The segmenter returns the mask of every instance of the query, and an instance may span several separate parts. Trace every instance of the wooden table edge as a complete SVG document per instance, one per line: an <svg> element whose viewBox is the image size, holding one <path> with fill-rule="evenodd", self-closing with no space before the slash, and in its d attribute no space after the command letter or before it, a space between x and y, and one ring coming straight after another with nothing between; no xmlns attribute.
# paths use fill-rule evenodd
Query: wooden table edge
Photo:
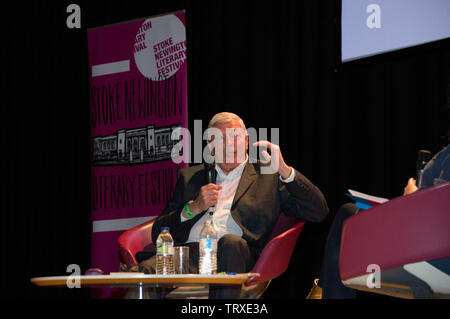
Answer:
<svg viewBox="0 0 450 319"><path fill-rule="evenodd" d="M237 285L243 284L253 277L260 274L246 274L226 275L190 275L184 276L176 275L172 276L138 275L125 275L121 276L99 275L83 275L78 277L81 286L98 285L130 285L134 284L153 285L181 285L204 284ZM67 286L68 282L72 283L78 278L75 276L49 276L47 277L34 277L29 280L34 284L43 287L50 287Z"/></svg>

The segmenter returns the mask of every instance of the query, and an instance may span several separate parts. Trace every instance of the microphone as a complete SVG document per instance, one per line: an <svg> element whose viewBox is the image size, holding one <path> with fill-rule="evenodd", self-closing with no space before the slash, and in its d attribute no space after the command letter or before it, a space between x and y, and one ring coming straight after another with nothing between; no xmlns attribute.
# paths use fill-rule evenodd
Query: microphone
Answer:
<svg viewBox="0 0 450 319"><path fill-rule="evenodd" d="M210 164L211 163L205 163L206 173L206 183L208 184L213 183L211 184L216 184L216 181L217 173L215 169L215 165L214 163ZM214 212L214 206L212 206L208 208L208 211L211 216L212 216Z"/></svg>
<svg viewBox="0 0 450 319"><path fill-rule="evenodd" d="M416 164L416 184L418 188L420 188L422 184L422 180L424 168L427 163L430 159L431 155L430 151L426 150L419 150L417 159Z"/></svg>

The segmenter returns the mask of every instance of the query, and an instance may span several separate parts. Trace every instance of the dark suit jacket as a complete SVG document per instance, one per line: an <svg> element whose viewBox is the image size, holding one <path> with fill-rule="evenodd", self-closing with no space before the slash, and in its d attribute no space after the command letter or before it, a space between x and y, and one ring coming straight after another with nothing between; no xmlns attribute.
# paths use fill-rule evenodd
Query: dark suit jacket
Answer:
<svg viewBox="0 0 450 319"><path fill-rule="evenodd" d="M278 218L280 211L289 216L297 217L301 220L312 221L321 221L326 217L328 210L325 198L319 189L310 182L307 178L296 170L294 182L286 183L281 182L278 174L260 174L260 164L248 162L243 171L231 208L231 213L235 221L243 230L243 237L247 242L253 254L257 257L268 241L272 230ZM154 244L163 226L170 226L170 232L176 244L181 244L187 241L191 229L206 211L185 222L181 222L180 215L185 204L190 200L195 200L202 186L206 184L206 173L204 165L200 164L179 171L178 179L172 199L168 202L165 208L155 221L152 232L152 239Z"/></svg>

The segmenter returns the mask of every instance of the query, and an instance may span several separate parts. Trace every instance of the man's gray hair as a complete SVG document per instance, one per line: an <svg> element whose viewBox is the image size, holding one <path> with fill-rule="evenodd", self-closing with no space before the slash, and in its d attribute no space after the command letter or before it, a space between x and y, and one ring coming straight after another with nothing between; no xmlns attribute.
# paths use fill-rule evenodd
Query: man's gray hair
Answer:
<svg viewBox="0 0 450 319"><path fill-rule="evenodd" d="M242 119L237 115L233 113L227 112L222 112L214 115L210 121L207 128L216 127L223 124L229 123L233 121L238 121L243 129L246 131L246 127Z"/></svg>

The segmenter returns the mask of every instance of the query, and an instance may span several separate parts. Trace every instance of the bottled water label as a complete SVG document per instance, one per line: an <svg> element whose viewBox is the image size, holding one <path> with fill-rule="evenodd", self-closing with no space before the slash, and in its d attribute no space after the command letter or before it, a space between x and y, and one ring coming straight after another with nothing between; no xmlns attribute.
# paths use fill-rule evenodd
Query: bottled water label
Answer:
<svg viewBox="0 0 450 319"><path fill-rule="evenodd" d="M174 255L174 249L173 245L172 245L168 243L158 243L157 246L157 255Z"/></svg>
<svg viewBox="0 0 450 319"><path fill-rule="evenodd" d="M208 249L217 250L217 239L209 238L201 238L199 242L199 248L202 249Z"/></svg>
<svg viewBox="0 0 450 319"><path fill-rule="evenodd" d="M218 245L216 232L214 228L212 220L206 220L203 228L200 234L199 247L199 274L215 274L217 271L217 251Z"/></svg>

